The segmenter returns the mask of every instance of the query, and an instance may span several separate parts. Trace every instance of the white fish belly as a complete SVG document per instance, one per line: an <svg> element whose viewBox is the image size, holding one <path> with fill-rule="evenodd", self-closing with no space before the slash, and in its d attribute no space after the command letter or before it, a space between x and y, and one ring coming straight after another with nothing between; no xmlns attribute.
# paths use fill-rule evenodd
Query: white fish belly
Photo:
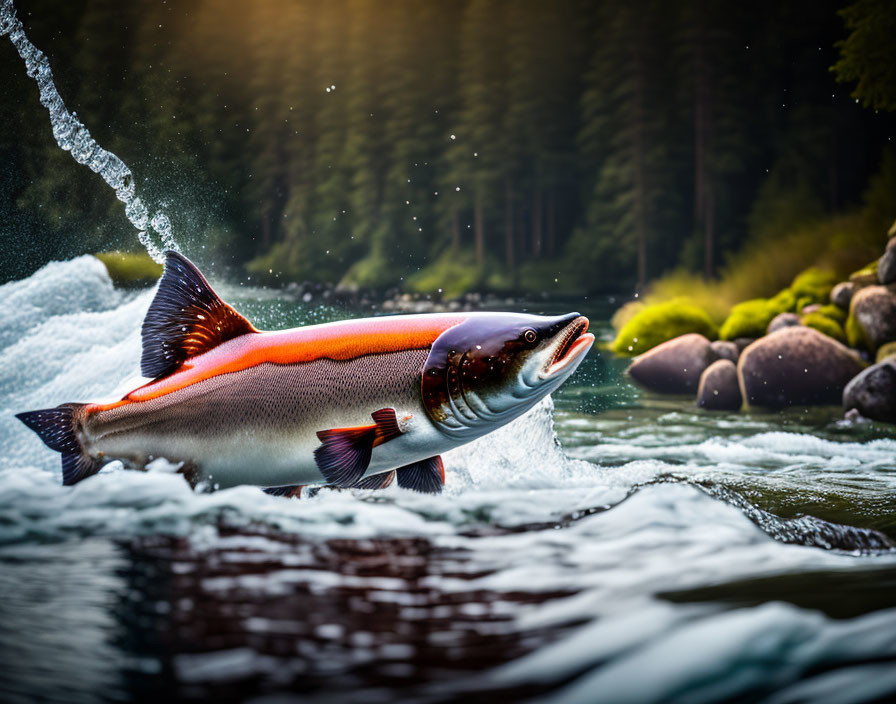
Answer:
<svg viewBox="0 0 896 704"><path fill-rule="evenodd" d="M140 466L156 456L191 466L199 477L221 487L243 484L267 486L323 482L312 455L320 443L315 433L323 429L372 425L371 413L381 408L394 407L399 417L411 416L406 433L375 448L368 474L384 472L445 451L447 439L432 426L421 404L420 373L428 351L414 350L340 361L324 359L293 365L262 364L243 371L219 375L150 401L125 405L99 413L88 421L85 433L89 451L113 459L122 459Z"/></svg>

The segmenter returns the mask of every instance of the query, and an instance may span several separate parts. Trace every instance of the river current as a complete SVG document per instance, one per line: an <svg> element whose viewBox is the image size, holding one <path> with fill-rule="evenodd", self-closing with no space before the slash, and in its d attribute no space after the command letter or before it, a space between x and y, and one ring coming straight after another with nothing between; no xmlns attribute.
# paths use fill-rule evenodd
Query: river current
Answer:
<svg viewBox="0 0 896 704"><path fill-rule="evenodd" d="M636 389L623 377L625 362L595 348L564 388L510 426L445 456L447 486L442 496L423 496L392 487L377 493L324 491L307 501L272 497L251 486L198 494L170 471L130 472L114 463L76 487L61 487L59 458L12 416L16 412L117 395L139 371L140 325L153 291L117 291L98 260L86 257L48 265L27 279L0 288L0 700L86 702L215 699L219 701L533 701L546 702L880 702L896 696L896 427L844 420L839 408L792 409L783 413L713 414L696 410L692 399L652 397ZM215 288L260 328L273 329L379 312L300 302L283 291L223 285ZM592 330L607 340L611 304L605 301L517 305L532 312L559 313L575 307L592 319Z"/></svg>

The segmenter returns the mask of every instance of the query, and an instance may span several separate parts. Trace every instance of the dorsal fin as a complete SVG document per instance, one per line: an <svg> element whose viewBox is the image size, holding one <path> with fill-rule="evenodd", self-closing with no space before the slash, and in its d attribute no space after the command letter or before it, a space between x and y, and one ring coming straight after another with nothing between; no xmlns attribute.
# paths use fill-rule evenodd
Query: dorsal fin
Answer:
<svg viewBox="0 0 896 704"><path fill-rule="evenodd" d="M179 253L167 250L164 271L154 299L143 322L141 370L143 376L157 379L173 372L188 358L201 354L232 338L257 331L247 320L219 298L195 265Z"/></svg>

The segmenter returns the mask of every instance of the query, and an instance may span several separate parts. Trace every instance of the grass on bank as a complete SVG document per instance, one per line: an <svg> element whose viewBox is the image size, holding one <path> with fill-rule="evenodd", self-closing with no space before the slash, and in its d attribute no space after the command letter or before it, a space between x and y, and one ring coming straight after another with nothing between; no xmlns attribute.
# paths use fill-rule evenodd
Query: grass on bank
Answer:
<svg viewBox="0 0 896 704"><path fill-rule="evenodd" d="M720 279L708 281L699 275L676 271L653 282L641 301L627 304L613 320L619 332L613 349L621 354L639 354L644 345L631 346L632 330L637 328L639 339L663 341L663 331L680 330L684 306L695 324L681 332L702 332L703 326L695 312L700 311L719 328L719 339L754 338L764 335L770 321L781 312L800 312L809 304L820 303L823 309L803 317L802 322L834 338L856 346L865 346L861 332L847 321L844 312L829 304L830 289L839 281L846 280L858 270L871 272L886 242L885 235L861 212L807 224L788 234L775 239L749 245L724 268ZM656 327L656 333L646 333L645 322ZM667 327L660 314L664 312L672 316ZM624 329L626 325L636 321L635 328Z"/></svg>
<svg viewBox="0 0 896 704"><path fill-rule="evenodd" d="M157 263L145 252L138 253L119 251L101 252L93 255L105 265L111 279L116 286L125 287L131 287L151 285L161 276L163 269L162 265Z"/></svg>

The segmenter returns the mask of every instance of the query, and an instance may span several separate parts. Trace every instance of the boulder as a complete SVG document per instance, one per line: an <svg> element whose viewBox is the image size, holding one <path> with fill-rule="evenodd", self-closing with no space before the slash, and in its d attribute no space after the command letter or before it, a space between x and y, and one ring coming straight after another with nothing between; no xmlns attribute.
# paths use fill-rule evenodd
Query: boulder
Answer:
<svg viewBox="0 0 896 704"><path fill-rule="evenodd" d="M853 409L857 410L863 417L896 424L896 360L891 358L866 369L848 383L843 392L843 406L847 412Z"/></svg>
<svg viewBox="0 0 896 704"><path fill-rule="evenodd" d="M855 283L849 281L845 281L837 284L832 290L830 295L830 299L833 304L845 311L849 311L850 301L856 289Z"/></svg>
<svg viewBox="0 0 896 704"><path fill-rule="evenodd" d="M719 359L711 364L701 375L697 395L697 405L708 410L739 410L742 404L742 398L738 382L736 365L730 359Z"/></svg>
<svg viewBox="0 0 896 704"><path fill-rule="evenodd" d="M869 346L872 352L887 342L896 341L896 295L884 286L869 286L857 292L853 297L850 311L856 322L861 329L864 339Z"/></svg>
<svg viewBox="0 0 896 704"><path fill-rule="evenodd" d="M767 328L767 334L770 334L785 327L797 326L800 325L800 319L798 315L791 312L785 312L777 315L771 320Z"/></svg>
<svg viewBox="0 0 896 704"><path fill-rule="evenodd" d="M713 341L710 346L717 359L727 359L735 363L736 363L740 353L740 349L735 342L718 340L720 341Z"/></svg>
<svg viewBox="0 0 896 704"><path fill-rule="evenodd" d="M815 303L804 306L801 310L801 314L806 315L817 312L821 311L822 307L821 303Z"/></svg>
<svg viewBox="0 0 896 704"><path fill-rule="evenodd" d="M740 354L746 347L747 347L754 342L758 338L746 337L739 337L732 340L737 347Z"/></svg>
<svg viewBox="0 0 896 704"><path fill-rule="evenodd" d="M891 238L888 243L884 253L878 263L877 273L879 282L884 285L896 282L896 238Z"/></svg>
<svg viewBox="0 0 896 704"><path fill-rule="evenodd" d="M742 352L738 365L738 378L743 399L748 405L775 408L797 405L840 403L845 385L863 369L861 361L844 345L811 328L797 326L784 328L755 342Z"/></svg>
<svg viewBox="0 0 896 704"><path fill-rule="evenodd" d="M655 391L667 393L694 393L698 386L701 374L716 358L708 339L701 334L689 333L675 338L659 345L636 357L627 370L632 379L645 388Z"/></svg>

